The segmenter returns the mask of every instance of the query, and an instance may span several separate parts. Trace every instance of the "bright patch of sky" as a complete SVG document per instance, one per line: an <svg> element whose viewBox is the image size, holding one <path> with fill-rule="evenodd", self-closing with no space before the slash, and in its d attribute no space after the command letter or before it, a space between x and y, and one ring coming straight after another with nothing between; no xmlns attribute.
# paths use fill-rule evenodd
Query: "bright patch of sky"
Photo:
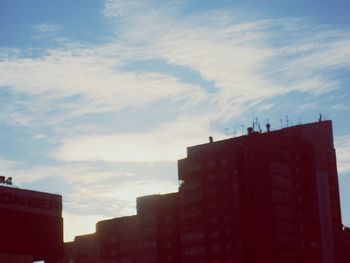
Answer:
<svg viewBox="0 0 350 263"><path fill-rule="evenodd" d="M0 5L0 128L1 134L0 173L14 178L14 182L20 187L63 194L66 240L72 240L75 235L93 232L97 220L135 213L135 198L141 195L177 191L177 160L186 156L186 147L207 141L209 134L216 139L242 135L254 116L264 125L268 118L274 129L300 123L316 121L320 112L325 118L333 120L335 140L337 147L343 222L350 226L349 188L350 184L350 127L348 121L350 110L349 78L350 60L350 6L345 0L327 1L233 1L169 1L71 0L50 1L1 0Z"/></svg>

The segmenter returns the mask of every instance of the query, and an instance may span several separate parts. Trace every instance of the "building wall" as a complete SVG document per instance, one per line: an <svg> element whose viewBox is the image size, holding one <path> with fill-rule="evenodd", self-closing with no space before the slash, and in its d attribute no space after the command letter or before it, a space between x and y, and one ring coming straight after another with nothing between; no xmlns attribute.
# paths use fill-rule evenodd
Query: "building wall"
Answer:
<svg viewBox="0 0 350 263"><path fill-rule="evenodd" d="M62 209L62 203L61 196L32 191L6 187L0 187L0 225L2 226L0 242L0 253L5 253L15 255L29 255L35 260L45 260L53 262L62 259L63 253L63 220L61 215Z"/></svg>
<svg viewBox="0 0 350 263"><path fill-rule="evenodd" d="M83 235L75 237L74 242L69 242L65 243L64 250L64 258L63 263L95 263L99 262L99 253L97 239L95 234L89 234L87 235Z"/></svg>
<svg viewBox="0 0 350 263"><path fill-rule="evenodd" d="M142 231L143 253L143 262L157 262L161 263L172 262L180 262L180 248L178 203L178 193L169 193L171 194L159 195L151 195L137 198L137 214L140 219L140 222Z"/></svg>
<svg viewBox="0 0 350 263"><path fill-rule="evenodd" d="M140 222L138 216L127 216L129 217L124 217L101 221L97 223L96 232L98 243L100 259L100 262L120 262L131 263L142 262L141 259L142 251L140 235L141 235Z"/></svg>
<svg viewBox="0 0 350 263"><path fill-rule="evenodd" d="M335 240L341 240L340 206L335 153L333 142L331 121L295 126L265 133L251 132L249 135L187 148L187 158L178 161L179 193L145 196L137 198L137 215L106 220L98 222L95 234L100 262L147 263L169 262L184 263L248 263L259 262L282 263L333 263L335 259Z"/></svg>
<svg viewBox="0 0 350 263"><path fill-rule="evenodd" d="M270 262L321 262L321 245L318 206L317 187L313 147L310 143L284 135L281 131L263 134L254 133L251 135L208 144L190 147L187 158L179 161L179 178L182 184L179 190L180 200L180 212L181 232L183 243L183 262L256 262L263 258Z"/></svg>
<svg viewBox="0 0 350 263"><path fill-rule="evenodd" d="M333 142L332 121L322 121L319 122L295 126L281 130L286 134L299 137L302 140L309 142L313 145L315 158L315 168L316 172L318 197L320 215L319 219L322 239L323 255L323 263L331 263L335 262L335 241L339 236L341 232L341 220L340 205L338 181L336 162L336 156Z"/></svg>

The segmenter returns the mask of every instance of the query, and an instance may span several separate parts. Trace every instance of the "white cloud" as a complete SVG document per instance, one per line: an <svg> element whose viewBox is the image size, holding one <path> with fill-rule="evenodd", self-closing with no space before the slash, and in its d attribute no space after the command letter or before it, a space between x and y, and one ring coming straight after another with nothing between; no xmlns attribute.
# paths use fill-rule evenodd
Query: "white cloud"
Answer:
<svg viewBox="0 0 350 263"><path fill-rule="evenodd" d="M335 146L337 155L337 162L338 174L343 175L350 172L350 135L348 135L337 138L335 142Z"/></svg>
<svg viewBox="0 0 350 263"><path fill-rule="evenodd" d="M26 56L26 50L14 49L0 49L0 88L5 87L13 93L6 95L2 108L1 122L13 125L32 128L31 133L35 139L60 141L58 148L53 150L50 157L59 160L59 164L27 168L15 162L0 160L0 167L4 175L13 175L15 183L22 185L33 185L45 181L60 179L63 185L47 185L47 190L64 193L65 236L70 239L75 235L94 230L93 224L102 218L126 215L135 211L135 198L140 195L177 190L176 174L167 175L168 169L163 167L158 169L147 167L151 162L155 166L170 162L172 172L176 170L176 160L186 157L186 146L207 142L208 135L214 135L215 140L223 137L209 127L212 121L224 122L239 116L252 105L261 105L257 111L269 110L275 106L267 99L293 91L314 95L316 99L303 106L305 111L317 108L317 96L340 87L340 82L328 77L329 70L349 67L349 35L337 30L307 24L304 20L281 20L239 19L243 16L227 11L219 10L188 15L182 15L179 8L185 1L152 6L152 1L119 1L107 0L103 13L116 27L116 34L111 36L111 42L99 45L67 44L56 49L46 50L45 54L35 57ZM112 130L105 131L104 124L115 121L103 113L121 113L134 110L134 116L147 109L161 111L167 106L173 115L160 118L146 128L136 128L132 133L120 130L124 123L117 123ZM198 73L199 77L211 85L211 91L190 79L182 79L169 70L157 69L137 71L130 68L125 71L124 66L137 61L148 61L159 60L170 66L179 66L183 69ZM337 144L339 174L350 172L350 138L344 135ZM57 35L62 28L46 24L34 26L38 32ZM90 113L107 118L99 123L81 119ZM43 128L49 128L53 135L45 132ZM6 104L6 97L12 95L10 102ZM166 106L157 108L160 101ZM135 117L135 124L141 121Z"/></svg>
<svg viewBox="0 0 350 263"><path fill-rule="evenodd" d="M61 112L61 116L57 116L52 120L45 115L35 120L23 113L18 113L18 108L10 108L15 112L12 119L25 126L34 122L60 124L66 119L92 113L112 112L127 109L141 110L147 105L160 100L168 101L173 108L179 107L178 114L188 114L188 112L198 112L197 116L205 114L219 120L227 120L242 112L242 108L249 103L284 94L293 90L308 93L320 94L339 87L339 83L316 71L332 66L343 67L349 65L349 36L339 31L304 25L305 21L293 20L261 20L252 18L242 22L237 14L221 10L200 13L190 16L182 15L179 10L180 3L171 5L167 4L154 6L151 1L144 2L132 1L128 3L110 0L105 3L104 13L112 23L115 19L124 21L117 24L118 37L106 44L93 47L74 45L68 45L61 49L49 50L46 55L36 58L21 58L10 54L0 61L0 86L10 87L18 92L30 95L35 105L38 100L49 101L53 108ZM206 92L204 87L181 80L168 74L153 72L122 71L122 67L131 61L148 60L161 60L170 65L178 65L198 73L203 79L212 83L213 93ZM71 104L56 103L56 99L79 95L79 100ZM39 31L52 30L52 25L42 24L36 26ZM274 45L275 39L288 39L287 44ZM45 112L47 105L43 104L37 112ZM301 39L297 36L297 31L306 38ZM209 105L206 109L201 105ZM281 24L276 29L276 23Z"/></svg>
<svg viewBox="0 0 350 263"><path fill-rule="evenodd" d="M210 120L205 118L198 118L181 119L180 118L168 123L163 124L148 132L142 133L117 133L109 135L97 135L74 137L64 140L61 146L53 155L57 159L65 161L88 161L131 162L162 162L167 161L174 162L178 159L186 157L186 147L190 145L198 144L206 142L207 138L210 134ZM215 134L217 138L220 134Z"/></svg>
<svg viewBox="0 0 350 263"><path fill-rule="evenodd" d="M63 29L62 26L57 25L53 24L35 24L37 25L33 25L33 29L40 33L47 34L54 33Z"/></svg>
<svg viewBox="0 0 350 263"><path fill-rule="evenodd" d="M141 164L133 163L129 164L117 163L80 163L68 164L44 165L32 167L23 167L20 162L0 160L0 168L3 175L12 177L14 185L21 188L60 194L63 196L63 209L65 241L72 240L74 236L85 233L94 231L94 226L98 220L134 214L136 213L136 198L143 195L172 192L177 191L178 186L176 174L173 171L175 166L175 162L166 164Z"/></svg>

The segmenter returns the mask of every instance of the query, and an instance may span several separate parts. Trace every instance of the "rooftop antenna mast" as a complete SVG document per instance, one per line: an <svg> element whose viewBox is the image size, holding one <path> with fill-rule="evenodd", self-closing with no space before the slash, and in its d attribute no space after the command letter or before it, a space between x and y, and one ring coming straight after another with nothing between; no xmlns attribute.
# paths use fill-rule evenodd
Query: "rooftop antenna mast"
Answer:
<svg viewBox="0 0 350 263"><path fill-rule="evenodd" d="M252 129L253 127L253 131L255 131L255 123L254 118L255 120L254 115L254 110L252 113L252 127L253 125Z"/></svg>
<svg viewBox="0 0 350 263"><path fill-rule="evenodd" d="M229 135L229 128L225 127L224 129L226 137L227 136Z"/></svg>
<svg viewBox="0 0 350 263"><path fill-rule="evenodd" d="M258 118L255 118L255 123L257 127L258 128L260 133L262 132L259 121L258 122Z"/></svg>
<svg viewBox="0 0 350 263"><path fill-rule="evenodd" d="M281 114L280 120L281 130L283 127L283 121L282 116Z"/></svg>

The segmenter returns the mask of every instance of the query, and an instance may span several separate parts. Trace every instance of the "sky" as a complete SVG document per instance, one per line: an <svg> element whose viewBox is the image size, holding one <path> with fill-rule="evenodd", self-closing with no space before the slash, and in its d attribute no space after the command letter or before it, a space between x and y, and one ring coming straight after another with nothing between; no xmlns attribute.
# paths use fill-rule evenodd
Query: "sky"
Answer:
<svg viewBox="0 0 350 263"><path fill-rule="evenodd" d="M350 225L350 94L350 5L347 0L270 1L246 0L229 1L191 0L142 0L138 1L106 0L0 0L0 134L0 174L13 177L13 182L17 187L60 194L63 198L64 235L66 241L74 240L74 236L94 232L97 220L135 214L136 196L178 191L177 160L186 157L186 147L207 142L210 135L216 140L242 135L254 119L264 125L269 120L273 129L319 120L319 113L326 119L332 119L337 158L343 224Z"/></svg>

